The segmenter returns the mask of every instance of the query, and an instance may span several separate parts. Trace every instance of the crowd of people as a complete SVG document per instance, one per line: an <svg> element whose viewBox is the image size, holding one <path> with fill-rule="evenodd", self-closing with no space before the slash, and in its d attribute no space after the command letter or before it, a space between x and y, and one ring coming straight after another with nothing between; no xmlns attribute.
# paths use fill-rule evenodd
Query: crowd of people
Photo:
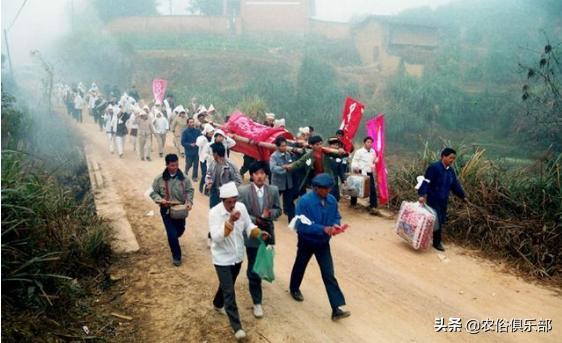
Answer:
<svg viewBox="0 0 562 343"><path fill-rule="evenodd" d="M194 202L195 188L209 198L208 229L207 239L218 280L218 287L212 303L216 311L227 316L237 340L247 337L241 323L234 288L245 256L247 256L247 274L255 318L263 318L261 277L253 271L259 246L264 243L271 250L275 245L274 223L284 214L290 227L296 231L298 238L296 255L290 278L289 291L295 301L304 301L300 288L307 265L313 255L317 260L332 310L331 319L338 320L348 317L351 313L341 308L347 303L335 277L330 244L331 238L346 231L348 225L342 224L339 208L342 190L349 174L363 175L369 184L368 206L370 214L378 215L375 171L378 158L373 148L373 137L365 137L360 147L351 154L343 149L343 131L339 130L325 142L310 126L300 127L293 141L281 135L275 139L275 150L267 161L258 161L250 156L244 156L241 167L229 158L231 149L238 143L215 123L218 117L214 105L202 106L194 96L188 106L175 105L173 96L169 95L162 101L144 102L134 87L124 94L112 89L104 97L94 82L88 91L80 82L77 87L58 86L60 101L65 104L69 114L79 122L83 121L83 110L87 111L107 137L108 150L122 158L127 137L132 151L143 161L152 161L152 142L156 140L158 156L165 160L165 170L154 179L150 196L160 207L174 266L182 266L182 255L179 240L186 228L186 220ZM437 210L441 226L445 220L448 194L450 189L461 198L466 199L451 167L456 153L451 149L444 149L441 159L428 169L419 192L421 203L426 201ZM279 119L272 113L265 113L264 126L285 128L285 119ZM166 137L172 133L175 153L165 154ZM434 248L443 251L440 230L434 237ZM357 207L357 197L350 196L350 207ZM244 183L244 175L250 173L249 182ZM180 168L180 159L185 159L184 170Z"/></svg>

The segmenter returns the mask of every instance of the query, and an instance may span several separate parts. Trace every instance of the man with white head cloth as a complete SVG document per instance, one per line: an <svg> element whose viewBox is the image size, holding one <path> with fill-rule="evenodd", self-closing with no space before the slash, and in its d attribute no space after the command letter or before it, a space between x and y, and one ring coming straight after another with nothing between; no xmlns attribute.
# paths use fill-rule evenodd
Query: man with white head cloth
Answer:
<svg viewBox="0 0 562 343"><path fill-rule="evenodd" d="M114 154L115 134L116 126L115 129L113 125L115 121L114 118L115 117L113 105L109 104L106 108L105 112L103 116L104 126L103 124L108 140L110 153Z"/></svg>
<svg viewBox="0 0 562 343"><path fill-rule="evenodd" d="M177 150L179 155L183 157L185 156L182 146L182 132L186 129L187 125L187 121L188 119L186 114L186 110L181 105L176 107L173 111L175 115L171 121L170 130L174 136L174 145ZM185 173L187 174L188 170L186 168Z"/></svg>
<svg viewBox="0 0 562 343"><path fill-rule="evenodd" d="M154 121L155 135L157 141L158 147L159 156L162 157L164 156L164 152L166 140L166 136L169 129L169 124L166 118L161 111L158 110Z"/></svg>
<svg viewBox="0 0 562 343"><path fill-rule="evenodd" d="M152 146L152 136L155 132L155 129L153 125L154 120L147 105L143 109L135 119L134 123L138 126L138 132L139 154L141 160L146 160L150 161L151 159L150 155Z"/></svg>
<svg viewBox="0 0 562 343"><path fill-rule="evenodd" d="M130 129L130 143L131 143L133 147L133 151L137 151L136 150L138 131L138 124L136 123L136 119L139 115L142 110L137 106L132 107L132 112L127 122L127 125Z"/></svg>
<svg viewBox="0 0 562 343"><path fill-rule="evenodd" d="M266 113L265 116L266 118L264 124L265 125L269 127L274 127L275 115L274 113Z"/></svg>
<svg viewBox="0 0 562 343"><path fill-rule="evenodd" d="M198 154L202 177L199 184L199 190L202 194L205 181L205 176L207 172L208 162L206 162L212 158L211 152L209 147L212 141L212 138L214 134L214 127L210 124L207 123L203 125L202 135L198 136L195 143L198 148Z"/></svg>
<svg viewBox="0 0 562 343"><path fill-rule="evenodd" d="M239 195L235 182L228 182L220 187L220 203L209 210L209 228L212 242L211 247L212 260L219 280L219 286L213 300L213 304L216 311L227 315L237 340L245 339L246 335L242 327L236 302L235 283L241 269L245 251L244 237L268 239L270 235L265 231L261 231L251 220L245 205L237 200Z"/></svg>

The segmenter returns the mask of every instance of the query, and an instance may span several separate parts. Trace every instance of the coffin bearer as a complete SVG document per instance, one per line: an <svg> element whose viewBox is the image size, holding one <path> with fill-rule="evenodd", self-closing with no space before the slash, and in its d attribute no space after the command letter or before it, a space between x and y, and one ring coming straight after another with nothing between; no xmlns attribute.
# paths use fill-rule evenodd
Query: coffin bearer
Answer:
<svg viewBox="0 0 562 343"><path fill-rule="evenodd" d="M278 136L275 140L276 150L270 157L271 184L277 186L283 198L283 212L287 215L289 223L294 216L295 211L294 200L296 192L294 191L293 174L284 167L293 162L294 158L291 153L286 150L288 149L286 138L282 136Z"/></svg>
<svg viewBox="0 0 562 343"><path fill-rule="evenodd" d="M308 143L312 150L306 153L296 161L284 167L286 170L292 171L304 168L304 177L301 181L299 188L301 190L309 186L313 177L322 173L325 173L333 177L335 176L331 166L329 155L323 151L323 139L319 136L311 136L308 141ZM338 153L333 155L341 156L345 154L344 149L339 149ZM335 187L332 187L332 193L336 198Z"/></svg>
<svg viewBox="0 0 562 343"><path fill-rule="evenodd" d="M467 203L467 198L452 166L456 158L456 151L451 148L445 148L441 153L441 160L433 163L427 169L425 173L424 180L418 190L419 199L420 203L426 203L437 212L439 224L439 229L433 232L433 247L440 251L444 251L445 249L442 243L442 233L443 225L446 220L449 192L452 191L452 193Z"/></svg>
<svg viewBox="0 0 562 343"><path fill-rule="evenodd" d="M269 239L265 241L265 245L275 245L274 232L274 222L281 215L281 211L279 197L279 192L276 186L267 184L267 172L268 165L264 162L254 162L249 169L252 182L239 187L239 201L244 204L250 216L252 222L256 224L260 230L265 231L270 235ZM246 251L248 259L247 270L247 275L249 282L249 289L254 306L254 315L257 319L263 317L261 278L253 270L260 242L255 239L245 239Z"/></svg>
<svg viewBox="0 0 562 343"><path fill-rule="evenodd" d="M338 320L349 316L351 312L343 311L340 307L345 305L345 298L334 275L334 268L329 244L331 237L346 230L346 225L340 226L340 215L336 199L329 193L334 184L334 180L332 176L325 173L321 173L312 179L313 191L307 193L298 200L296 211L296 228L298 235L297 254L291 274L290 285L291 296L297 301L303 301L304 297L299 289L308 263L313 254L316 257L332 310L332 320Z"/></svg>
<svg viewBox="0 0 562 343"><path fill-rule="evenodd" d="M180 266L182 257L179 239L185 231L186 221L187 216L193 205L193 190L191 182L183 173L179 168L178 156L175 154L169 154L165 156L166 167L162 174L157 176L153 182L152 189L150 196L156 203L160 205L160 212L164 223L173 260L174 266Z"/></svg>

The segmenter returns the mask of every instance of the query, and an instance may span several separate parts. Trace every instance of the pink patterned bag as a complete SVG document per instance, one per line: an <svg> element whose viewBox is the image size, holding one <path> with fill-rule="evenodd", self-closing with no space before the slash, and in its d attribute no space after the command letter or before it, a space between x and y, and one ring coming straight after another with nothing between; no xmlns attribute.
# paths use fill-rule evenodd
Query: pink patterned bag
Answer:
<svg viewBox="0 0 562 343"><path fill-rule="evenodd" d="M433 209L426 205L422 205L418 202L409 202L403 201L401 205L395 229L396 233L405 240L415 249L427 249L432 245L433 233L437 223L437 218Z"/></svg>

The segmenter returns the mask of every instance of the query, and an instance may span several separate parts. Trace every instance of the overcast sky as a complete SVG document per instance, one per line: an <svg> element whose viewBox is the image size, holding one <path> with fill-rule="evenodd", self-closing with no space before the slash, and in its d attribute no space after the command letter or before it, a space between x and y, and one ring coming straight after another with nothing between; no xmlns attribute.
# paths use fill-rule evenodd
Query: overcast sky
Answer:
<svg viewBox="0 0 562 343"><path fill-rule="evenodd" d="M8 30L8 35L11 53L14 64L30 63L29 52L34 49L43 50L70 27L69 16L71 0L27 0L27 3L12 27ZM435 7L451 0L317 0L317 18L327 20L348 21L353 14L369 13L382 14L394 14L403 9L424 6L430 6ZM18 10L25 0L1 0L1 19L2 29L8 28L12 23ZM188 0L173 0L175 9L186 8ZM2 39L2 53L6 52L4 39ZM74 0L75 7L79 3L87 0ZM160 6L161 11L167 10L168 6ZM160 0L167 4L169 0Z"/></svg>

